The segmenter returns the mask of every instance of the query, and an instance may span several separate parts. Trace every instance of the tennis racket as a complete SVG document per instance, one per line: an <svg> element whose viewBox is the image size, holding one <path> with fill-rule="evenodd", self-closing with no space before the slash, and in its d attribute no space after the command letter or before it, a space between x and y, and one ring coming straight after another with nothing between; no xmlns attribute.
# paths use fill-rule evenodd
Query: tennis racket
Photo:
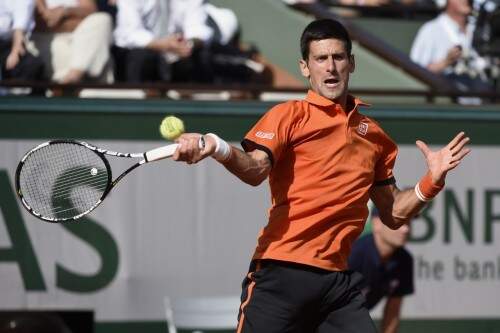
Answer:
<svg viewBox="0 0 500 333"><path fill-rule="evenodd" d="M106 197L118 182L133 170L146 163L168 158L174 154L178 144L171 144L142 153L122 153L98 148L88 143L71 140L54 140L39 145L28 152L21 160L17 168L15 180L16 191L24 207L32 214L42 220L50 222L59 222L78 219L94 210ZM140 158L141 160L128 168L113 180L111 167L105 156L111 156L125 158Z"/></svg>

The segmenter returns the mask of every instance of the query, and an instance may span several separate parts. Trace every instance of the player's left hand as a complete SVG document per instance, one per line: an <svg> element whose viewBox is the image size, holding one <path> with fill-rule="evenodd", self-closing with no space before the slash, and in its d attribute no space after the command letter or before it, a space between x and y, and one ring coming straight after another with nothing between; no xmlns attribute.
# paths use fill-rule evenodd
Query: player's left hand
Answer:
<svg viewBox="0 0 500 333"><path fill-rule="evenodd" d="M466 137L464 132L461 132L443 148L437 151L432 151L423 141L417 140L416 143L417 147L421 150L426 159L427 165L432 177L432 181L437 185L444 185L444 182L447 172L457 167L465 156L472 150L465 145L470 141L469 137Z"/></svg>

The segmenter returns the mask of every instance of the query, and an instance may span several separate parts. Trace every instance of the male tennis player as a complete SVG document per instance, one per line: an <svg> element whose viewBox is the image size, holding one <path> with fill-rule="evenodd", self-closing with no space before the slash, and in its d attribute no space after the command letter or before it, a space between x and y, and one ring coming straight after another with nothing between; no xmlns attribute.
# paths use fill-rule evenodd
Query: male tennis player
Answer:
<svg viewBox="0 0 500 333"><path fill-rule="evenodd" d="M353 242L361 232L367 216L367 202L370 197L379 210L382 221L391 228L396 228L408 222L425 204L438 194L444 185L446 174L457 166L470 150L464 146L470 140L461 132L445 147L438 151L431 151L423 141L417 141L417 145L424 154L429 170L416 185L414 189L401 191L396 187L393 172L397 151L396 145L376 122L357 112L364 103L348 94L349 75L355 70L355 61L351 51L351 40L346 30L339 22L331 20L317 20L307 26L302 35L300 68L303 75L309 79L311 89L304 100L291 101L277 105L267 112L247 134L242 143L244 151L230 145L214 134L204 134L205 148L199 148L200 134L192 133L182 135L178 140L179 147L173 156L174 160L195 163L211 155L242 181L257 186L269 176L272 200L268 224L261 232L248 275L244 282L238 327L238 332L250 333L315 332L377 332L359 289L360 274L348 270L347 259Z"/></svg>

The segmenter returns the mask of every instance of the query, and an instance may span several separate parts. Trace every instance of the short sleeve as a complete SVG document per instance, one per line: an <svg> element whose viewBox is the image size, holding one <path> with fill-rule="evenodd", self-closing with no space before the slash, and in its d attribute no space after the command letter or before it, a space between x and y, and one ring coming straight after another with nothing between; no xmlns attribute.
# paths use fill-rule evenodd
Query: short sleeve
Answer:
<svg viewBox="0 0 500 333"><path fill-rule="evenodd" d="M293 107L291 102L276 105L264 115L253 127L246 135L241 144L245 151L251 151L257 149L265 151L268 155L273 165L275 161L279 160L282 153L285 148L289 143L289 137L292 126L292 120Z"/></svg>
<svg viewBox="0 0 500 333"><path fill-rule="evenodd" d="M381 155L378 160L375 169L375 185L386 185L395 183L394 179L393 170L395 164L398 151L397 146L389 137L385 137L387 138L382 142L381 147Z"/></svg>

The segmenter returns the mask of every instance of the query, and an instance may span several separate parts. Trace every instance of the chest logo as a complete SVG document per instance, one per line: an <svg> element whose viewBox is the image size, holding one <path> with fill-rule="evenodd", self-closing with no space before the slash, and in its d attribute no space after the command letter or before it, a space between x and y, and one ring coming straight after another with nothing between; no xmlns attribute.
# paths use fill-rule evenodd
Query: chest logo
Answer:
<svg viewBox="0 0 500 333"><path fill-rule="evenodd" d="M259 138L266 139L270 140L274 138L275 134L270 132L267 132L259 131L255 133L255 136Z"/></svg>
<svg viewBox="0 0 500 333"><path fill-rule="evenodd" d="M360 122L357 129L357 133L363 136L365 136L367 134L368 130L368 123L362 122Z"/></svg>

